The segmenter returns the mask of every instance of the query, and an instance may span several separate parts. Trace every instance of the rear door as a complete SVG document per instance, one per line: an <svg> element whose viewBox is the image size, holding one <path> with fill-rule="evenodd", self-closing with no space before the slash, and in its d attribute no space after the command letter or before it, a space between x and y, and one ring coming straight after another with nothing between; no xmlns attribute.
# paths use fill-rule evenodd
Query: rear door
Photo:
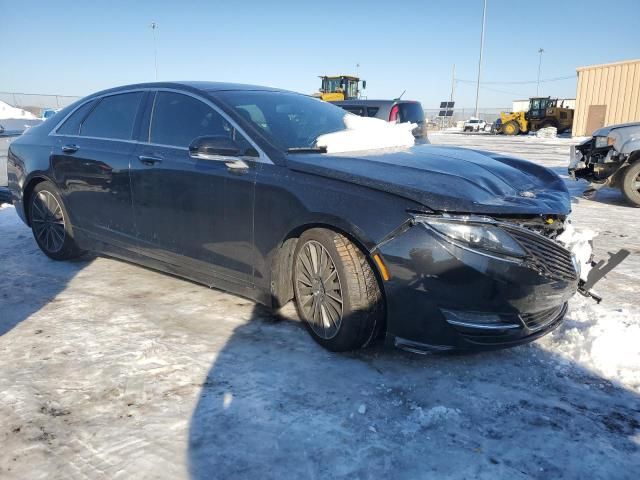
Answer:
<svg viewBox="0 0 640 480"><path fill-rule="evenodd" d="M56 179L63 190L63 195L74 226L95 238L123 247L130 246L135 239L135 230L133 220L129 166L136 144L132 139L140 108L147 93L142 91L109 95L85 104L75 111L55 133L56 139L52 160L52 166Z"/></svg>
<svg viewBox="0 0 640 480"><path fill-rule="evenodd" d="M202 279L211 275L231 281L246 283L252 281L254 259L253 248L253 202L256 165L251 146L221 113L204 100L185 93L173 91L159 91L155 94L148 124L134 157L132 172L133 205L139 245L145 255L177 266L188 275ZM189 155L188 147L195 138L209 135L226 135L245 147L247 169L231 169L224 161L197 159Z"/></svg>

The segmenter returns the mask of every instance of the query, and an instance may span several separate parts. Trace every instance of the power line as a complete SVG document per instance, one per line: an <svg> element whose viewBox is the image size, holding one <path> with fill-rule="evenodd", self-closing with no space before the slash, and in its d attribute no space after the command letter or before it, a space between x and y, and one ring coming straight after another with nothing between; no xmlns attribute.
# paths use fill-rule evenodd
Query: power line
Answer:
<svg viewBox="0 0 640 480"><path fill-rule="evenodd" d="M506 85L514 85L537 84L539 80L527 80L525 81L490 81L480 82L481 84ZM545 79L540 79L540 83L545 83L566 80L571 79L575 79L576 75L574 74L569 76L557 77ZM477 84L477 81L473 81L464 79L456 78L456 82Z"/></svg>

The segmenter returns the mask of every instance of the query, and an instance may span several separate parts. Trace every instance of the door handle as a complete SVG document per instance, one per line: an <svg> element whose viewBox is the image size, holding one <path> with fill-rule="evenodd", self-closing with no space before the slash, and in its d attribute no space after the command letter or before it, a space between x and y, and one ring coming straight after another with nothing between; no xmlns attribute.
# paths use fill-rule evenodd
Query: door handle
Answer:
<svg viewBox="0 0 640 480"><path fill-rule="evenodd" d="M141 155L138 157L140 162L144 165L149 166L153 166L162 162L162 158L151 156Z"/></svg>
<svg viewBox="0 0 640 480"><path fill-rule="evenodd" d="M79 150L79 147L77 145L73 144L70 144L62 146L62 152L67 153L74 153Z"/></svg>

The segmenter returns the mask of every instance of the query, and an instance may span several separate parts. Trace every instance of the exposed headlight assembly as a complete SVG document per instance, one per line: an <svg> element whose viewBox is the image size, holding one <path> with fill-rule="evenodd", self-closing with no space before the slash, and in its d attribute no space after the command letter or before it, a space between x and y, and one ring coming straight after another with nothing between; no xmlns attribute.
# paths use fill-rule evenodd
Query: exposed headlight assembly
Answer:
<svg viewBox="0 0 640 480"><path fill-rule="evenodd" d="M520 258L524 258L526 253L519 243L505 231L498 226L481 219L474 222L473 218L461 217L436 217L416 216L415 220L431 229L447 240L464 248L472 249L486 254Z"/></svg>
<svg viewBox="0 0 640 480"><path fill-rule="evenodd" d="M595 139L595 148L605 148L614 144L614 138L610 136L596 136Z"/></svg>

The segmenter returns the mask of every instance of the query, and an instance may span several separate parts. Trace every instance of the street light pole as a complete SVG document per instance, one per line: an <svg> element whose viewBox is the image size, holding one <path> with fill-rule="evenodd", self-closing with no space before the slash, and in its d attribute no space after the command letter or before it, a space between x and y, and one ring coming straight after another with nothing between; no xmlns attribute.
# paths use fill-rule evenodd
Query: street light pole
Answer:
<svg viewBox="0 0 640 480"><path fill-rule="evenodd" d="M537 85L536 96L539 96L540 82L541 73L542 55L544 53L544 49L540 48L538 51L539 55L539 63L538 70Z"/></svg>
<svg viewBox="0 0 640 480"><path fill-rule="evenodd" d="M480 48L480 52L478 66L477 86L476 91L475 113L475 117L478 118L479 110L478 111L479 99L479 94L482 64L484 43L485 26L486 16L486 12L487 0L484 0L483 7L482 26L481 33Z"/></svg>
<svg viewBox="0 0 640 480"><path fill-rule="evenodd" d="M158 78L158 74L157 55L156 34L155 32L157 27L157 23L153 21L150 25L153 34L154 54L155 75L155 79L157 82Z"/></svg>

